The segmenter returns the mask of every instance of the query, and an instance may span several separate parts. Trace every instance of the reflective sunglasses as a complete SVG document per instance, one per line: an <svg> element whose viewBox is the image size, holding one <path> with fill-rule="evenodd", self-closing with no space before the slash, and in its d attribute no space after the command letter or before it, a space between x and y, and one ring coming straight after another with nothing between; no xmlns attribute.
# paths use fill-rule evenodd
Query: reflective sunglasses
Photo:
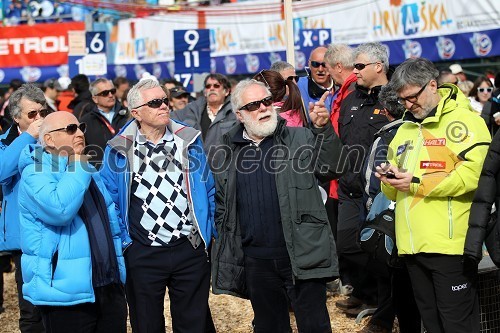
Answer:
<svg viewBox="0 0 500 333"><path fill-rule="evenodd" d="M206 84L205 87L207 89L211 89L212 87L212 85L215 89L219 89L221 86L221 84L216 83L214 84Z"/></svg>
<svg viewBox="0 0 500 333"><path fill-rule="evenodd" d="M169 104L169 98L167 97L166 97L159 99L155 99L151 100L144 104L138 106L132 109L137 109L143 106L147 106L146 105L151 108L156 108L154 109L161 107L162 104L165 104L168 108Z"/></svg>
<svg viewBox="0 0 500 333"><path fill-rule="evenodd" d="M492 87L488 87L484 88L480 88L476 89L479 91L477 92L484 93L490 93L494 90L493 89Z"/></svg>
<svg viewBox="0 0 500 333"><path fill-rule="evenodd" d="M246 110L251 112L259 109L261 104L262 104L266 107L270 106L273 102L272 96L269 96L265 98L264 99L248 103L240 108L239 110Z"/></svg>
<svg viewBox="0 0 500 333"><path fill-rule="evenodd" d="M111 93L113 96L116 92L116 88L113 88L109 90L104 90L96 94L95 95L95 96L106 97Z"/></svg>
<svg viewBox="0 0 500 333"><path fill-rule="evenodd" d="M298 82L299 78L299 76L289 76L285 79L288 81L293 81Z"/></svg>
<svg viewBox="0 0 500 333"><path fill-rule="evenodd" d="M86 123L80 123L79 125L75 124L70 124L65 127L52 130L47 133L49 133L57 131L65 131L67 134L72 135L76 133L79 128L84 134L86 131Z"/></svg>
<svg viewBox="0 0 500 333"><path fill-rule="evenodd" d="M404 106L406 101L412 103L418 102L417 101L419 97L425 89L426 87L430 82L430 81L424 85L416 94L409 96L402 98L404 97L399 97L398 99L398 103Z"/></svg>
<svg viewBox="0 0 500 333"><path fill-rule="evenodd" d="M318 67L323 66L325 68L326 68L326 64L325 62L311 61L311 67L316 68L320 68Z"/></svg>
<svg viewBox="0 0 500 333"><path fill-rule="evenodd" d="M377 64L377 62L373 62L371 63L365 63L367 64L361 63L356 63L354 64L354 68L358 70L363 70L366 66L374 64Z"/></svg>
<svg viewBox="0 0 500 333"><path fill-rule="evenodd" d="M52 113L52 110L46 109L40 109L42 110L37 110L29 111L27 114L27 115L29 119L33 119L36 118L37 114L41 115L40 116L40 117L45 118L48 114Z"/></svg>

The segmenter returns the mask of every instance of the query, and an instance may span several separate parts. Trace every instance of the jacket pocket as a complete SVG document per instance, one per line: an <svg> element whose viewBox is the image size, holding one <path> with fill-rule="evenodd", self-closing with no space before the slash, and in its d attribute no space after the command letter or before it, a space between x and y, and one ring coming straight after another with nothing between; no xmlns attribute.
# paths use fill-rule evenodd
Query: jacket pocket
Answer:
<svg viewBox="0 0 500 333"><path fill-rule="evenodd" d="M52 286L54 278L54 276L58 261L58 250L56 250L52 256L51 259L51 286Z"/></svg>
<svg viewBox="0 0 500 333"><path fill-rule="evenodd" d="M290 185L295 188L303 190L307 190L312 188L318 184L314 175L314 164L312 151L304 150L303 151L297 150L294 154L290 159L290 173L289 177L290 181Z"/></svg>
<svg viewBox="0 0 500 333"><path fill-rule="evenodd" d="M330 226L328 223L326 212L319 211L303 212L299 214L299 219L293 224L293 242L295 261L298 268L303 269L323 268L331 265L331 257Z"/></svg>
<svg viewBox="0 0 500 333"><path fill-rule="evenodd" d="M1 212L1 213L3 217L3 234L4 238L3 240L5 243L6 239L6 220L7 204L7 200L5 200L5 203L3 208Z"/></svg>

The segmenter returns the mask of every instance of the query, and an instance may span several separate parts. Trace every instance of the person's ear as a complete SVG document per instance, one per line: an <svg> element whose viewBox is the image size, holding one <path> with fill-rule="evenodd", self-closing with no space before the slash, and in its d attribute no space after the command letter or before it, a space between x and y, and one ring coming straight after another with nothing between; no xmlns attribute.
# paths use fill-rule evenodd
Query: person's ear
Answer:
<svg viewBox="0 0 500 333"><path fill-rule="evenodd" d="M97 96L92 96L92 99L95 104L97 104Z"/></svg>
<svg viewBox="0 0 500 333"><path fill-rule="evenodd" d="M235 113L238 120L242 123L243 123L243 118L241 114L241 111L237 110L239 111L235 111L237 112Z"/></svg>
<svg viewBox="0 0 500 333"><path fill-rule="evenodd" d="M140 122L142 119L142 118L139 114L137 110L138 109L132 109L130 112L130 113L132 116L133 117L138 121Z"/></svg>
<svg viewBox="0 0 500 333"><path fill-rule="evenodd" d="M229 92L229 90L225 89L223 90L224 96L228 96Z"/></svg>
<svg viewBox="0 0 500 333"><path fill-rule="evenodd" d="M45 146L50 148L54 148L55 146L54 139L53 141L53 136L49 133L45 133L43 138L45 143Z"/></svg>

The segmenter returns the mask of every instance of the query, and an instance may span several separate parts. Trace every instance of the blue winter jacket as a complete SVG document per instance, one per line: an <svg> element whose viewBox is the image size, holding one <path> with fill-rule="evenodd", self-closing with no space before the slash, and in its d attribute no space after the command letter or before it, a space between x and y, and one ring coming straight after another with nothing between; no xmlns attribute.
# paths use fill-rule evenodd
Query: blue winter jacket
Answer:
<svg viewBox="0 0 500 333"><path fill-rule="evenodd" d="M35 305L68 306L96 301L92 284L92 268L90 246L87 230L78 212L83 203L84 195L90 184L91 178L95 181L105 200L122 283L125 283L125 266L121 248L119 219L112 200L95 168L86 162L74 161L68 163L68 158L49 154L40 145L30 145L23 150L19 162L19 170L21 174L19 193L19 202L21 233L23 292L24 298Z"/></svg>
<svg viewBox="0 0 500 333"><path fill-rule="evenodd" d="M167 127L174 136L175 141L185 158L181 161L185 174L188 196L188 204L193 215L193 219L199 230L206 249L209 247L212 235L216 236L214 227L215 195L215 185L212 174L208 165L200 136L201 132L195 129L171 120ZM104 155L103 165L100 171L102 179L119 210L122 245L124 251L132 242L129 232L128 210L130 202L131 178L130 162L134 157L133 149L138 127L136 121L132 120L112 139L108 142Z"/></svg>
<svg viewBox="0 0 500 333"><path fill-rule="evenodd" d="M307 77L300 77L298 82L297 83L298 87L300 91L303 102L306 109L309 110L309 104L310 102L314 103L320 100L320 96L316 98L310 97L308 88L309 78ZM325 101L325 106L329 113L331 113L331 108L336 97L336 93L332 95L331 92L327 97ZM309 112L305 112L309 120L310 122L309 116Z"/></svg>
<svg viewBox="0 0 500 333"><path fill-rule="evenodd" d="M18 170L18 163L21 152L27 145L36 143L36 139L29 134L25 132L19 135L17 126L13 126L6 132L0 136L0 182L3 194L2 209L0 213L0 251L15 250L20 250L19 225L18 193L20 174Z"/></svg>

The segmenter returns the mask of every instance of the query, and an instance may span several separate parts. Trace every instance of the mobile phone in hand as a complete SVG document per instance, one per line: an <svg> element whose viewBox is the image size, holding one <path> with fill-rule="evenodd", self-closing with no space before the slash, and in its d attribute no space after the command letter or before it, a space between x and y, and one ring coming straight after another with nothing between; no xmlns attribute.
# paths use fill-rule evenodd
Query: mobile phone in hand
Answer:
<svg viewBox="0 0 500 333"><path fill-rule="evenodd" d="M389 171L387 171L385 175L387 177L385 178L391 179L395 179L396 177L394 173L395 172Z"/></svg>

